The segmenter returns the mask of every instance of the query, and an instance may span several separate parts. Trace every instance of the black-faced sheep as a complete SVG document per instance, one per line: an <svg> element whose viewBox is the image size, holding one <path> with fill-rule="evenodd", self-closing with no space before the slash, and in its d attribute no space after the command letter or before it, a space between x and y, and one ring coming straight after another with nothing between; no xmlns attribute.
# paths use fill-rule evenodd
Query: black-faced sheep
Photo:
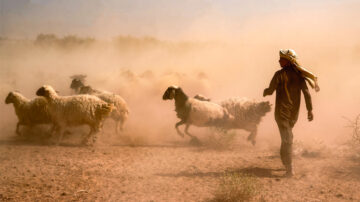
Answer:
<svg viewBox="0 0 360 202"><path fill-rule="evenodd" d="M22 125L30 127L32 127L39 124L50 124L52 123L47 104L47 100L46 99L42 97L38 97L31 100L28 99L21 94L17 92L9 92L8 96L6 97L5 102L7 104L13 104L15 111L16 114L18 118L18 122L16 128L16 134L21 136L20 131L20 126Z"/></svg>
<svg viewBox="0 0 360 202"><path fill-rule="evenodd" d="M190 125L194 125L200 127L215 127L222 128L228 123L233 121L234 117L228 113L226 109L219 105L218 104L206 101L202 101L194 98L190 98L185 94L181 88L174 86L169 86L163 95L163 100L170 100L175 99L175 110L177 114L177 117L182 120L176 123L175 127L179 135L183 137L184 135L178 128L181 124L186 124L185 133L190 136L193 140L197 138L188 132L188 130Z"/></svg>
<svg viewBox="0 0 360 202"><path fill-rule="evenodd" d="M256 143L257 127L263 117L271 110L271 106L269 102L261 102L245 99L247 98L231 98L220 102L220 105L216 104L219 111L220 109L224 111L226 115L225 118L221 118L217 121L208 125L197 125L200 126L212 126L219 129L225 131L233 129L242 129L250 132L248 139L254 146ZM186 123L187 125L185 131L186 132L191 122L189 122L190 112L195 111L192 107L189 107L194 101L189 102L189 100L198 100L194 103L202 103L198 106L212 105L216 103L210 102L210 98L198 94L193 98L188 98L184 92L178 87L170 86L166 91L163 96L163 100L170 99L175 99L175 103L177 115L181 120L180 122L176 124L176 128L180 125ZM202 114L198 113L193 113L199 116L192 115L192 117L196 117L197 120L205 119L209 116L207 112ZM177 132L182 136L181 132Z"/></svg>
<svg viewBox="0 0 360 202"><path fill-rule="evenodd" d="M71 75L72 81L70 87L70 88L74 90L76 94L80 94L81 91L90 91L91 89L91 93L101 93L101 91L91 88L93 87L87 86L85 85L85 81L86 75L73 75L72 77Z"/></svg>
<svg viewBox="0 0 360 202"><path fill-rule="evenodd" d="M101 129L104 118L110 114L112 109L112 105L105 102L95 96L89 95L60 96L59 96L52 87L48 85L45 85L37 90L36 95L45 97L48 103L50 115L55 125L55 131L59 136L57 144L59 144L62 139L65 127L71 126L88 125L90 128L90 132L85 138L83 143L93 143L96 137L96 133ZM92 138L91 142L88 141Z"/></svg>

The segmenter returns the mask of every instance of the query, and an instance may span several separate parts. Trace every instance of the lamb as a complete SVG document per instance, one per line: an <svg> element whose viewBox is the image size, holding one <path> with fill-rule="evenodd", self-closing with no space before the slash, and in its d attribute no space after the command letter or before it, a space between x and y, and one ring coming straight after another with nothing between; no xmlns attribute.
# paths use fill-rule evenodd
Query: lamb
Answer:
<svg viewBox="0 0 360 202"><path fill-rule="evenodd" d="M97 96L97 97L106 102L113 105L114 106L113 110L110 115L110 117L116 122L115 131L118 135L119 131L123 131L125 121L127 120L129 112L129 110L125 101L122 97L116 94L108 92L100 92L95 91L89 86L85 86L80 89L79 95L80 94L88 94Z"/></svg>
<svg viewBox="0 0 360 202"><path fill-rule="evenodd" d="M72 126L87 125L90 127L90 131L88 135L84 138L83 143L87 143L91 144L95 142L96 135L101 129L103 120L111 113L112 109L112 105L105 102L95 96L89 95L60 96L59 96L52 87L48 85L45 85L37 90L36 95L45 97L47 101L50 115L55 125L55 131L59 136L57 144L61 142L64 132L65 127ZM90 142L90 138L93 140Z"/></svg>
<svg viewBox="0 0 360 202"><path fill-rule="evenodd" d="M228 113L226 109L219 105L218 104L206 101L202 101L194 98L189 98L183 91L180 87L174 86L169 86L163 95L163 100L170 100L175 99L175 110L177 114L177 117L181 119L175 126L178 134L182 137L185 135L180 131L178 127L183 124L186 124L185 133L198 143L197 138L189 133L188 130L190 125L194 125L200 127L215 127L219 128L226 127L227 123L234 121L234 117Z"/></svg>
<svg viewBox="0 0 360 202"><path fill-rule="evenodd" d="M20 136L21 135L20 130L20 126L22 125L30 127L30 128L36 125L41 124L50 124L52 123L48 108L46 99L42 97L38 97L31 100L28 99L21 94L13 91L14 92L9 92L8 96L6 97L5 102L6 104L10 104L12 103L15 109L15 112L18 118L18 122L16 128L16 134Z"/></svg>
<svg viewBox="0 0 360 202"><path fill-rule="evenodd" d="M229 124L226 125L226 129L243 129L250 132L248 139L254 146L256 143L257 128L259 123L261 122L262 117L264 117L267 113L271 111L271 105L267 100L266 102L260 101L262 102L246 99L248 98L231 98L221 102L220 105L226 109L231 115L235 117L235 120Z"/></svg>

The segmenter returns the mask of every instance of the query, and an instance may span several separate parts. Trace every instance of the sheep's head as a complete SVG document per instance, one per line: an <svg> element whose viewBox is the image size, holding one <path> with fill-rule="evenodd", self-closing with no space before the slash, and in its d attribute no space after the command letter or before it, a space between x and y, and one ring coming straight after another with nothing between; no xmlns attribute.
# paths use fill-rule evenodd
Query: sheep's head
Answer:
<svg viewBox="0 0 360 202"><path fill-rule="evenodd" d="M84 84L82 80L77 78L74 78L71 83L70 88L76 91L82 87L84 86Z"/></svg>
<svg viewBox="0 0 360 202"><path fill-rule="evenodd" d="M176 91L177 90L180 88L176 86L170 86L170 88L169 86L163 95L163 100L170 100L174 99Z"/></svg>
<svg viewBox="0 0 360 202"><path fill-rule="evenodd" d="M15 96L13 92L9 92L8 96L6 97L5 102L7 104L13 103L14 102L14 98Z"/></svg>
<svg viewBox="0 0 360 202"><path fill-rule="evenodd" d="M37 90L36 95L39 96L49 97L51 95L57 95L56 91L50 86L49 85L45 85L43 86Z"/></svg>
<svg viewBox="0 0 360 202"><path fill-rule="evenodd" d="M265 101L267 102L260 102L258 105L259 108L258 108L261 113L266 114L266 113L271 111L271 105L269 101Z"/></svg>
<svg viewBox="0 0 360 202"><path fill-rule="evenodd" d="M92 94L96 92L90 87L92 86L82 86L80 89L79 94Z"/></svg>

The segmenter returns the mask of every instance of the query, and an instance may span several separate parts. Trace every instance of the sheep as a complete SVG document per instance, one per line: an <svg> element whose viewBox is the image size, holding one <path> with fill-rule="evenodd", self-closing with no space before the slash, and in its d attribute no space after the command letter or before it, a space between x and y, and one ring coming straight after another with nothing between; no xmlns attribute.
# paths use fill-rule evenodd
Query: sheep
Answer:
<svg viewBox="0 0 360 202"><path fill-rule="evenodd" d="M115 131L118 135L119 131L123 131L125 121L127 120L129 112L129 110L125 101L122 97L116 94L104 91L99 93L100 92L95 91L89 86L85 86L80 89L79 95L80 94L88 94L97 96L97 97L106 102L113 105L114 107L112 113L111 111L110 117L116 122Z"/></svg>
<svg viewBox="0 0 360 202"><path fill-rule="evenodd" d="M75 75L71 77L73 79L71 84L70 87L71 88L77 93L75 94L87 94L94 95L98 97L102 100L114 106L114 108L110 115L110 119L111 117L115 122L116 123L115 128L115 133L117 134L124 129L124 125L128 117L129 111L127 104L123 98L119 95L114 94L109 92L97 90L93 88L90 86L85 86L84 83L85 75Z"/></svg>
<svg viewBox="0 0 360 202"><path fill-rule="evenodd" d="M194 141L198 142L197 138L189 133L188 130L190 125L194 125L200 127L214 127L221 128L225 126L228 122L232 122L234 119L234 117L228 113L226 109L219 105L218 104L206 101L202 101L194 98L189 98L183 91L180 87L174 86L169 86L163 95L163 100L170 100L175 99L175 110L177 114L177 117L181 119L175 126L177 132L182 138L185 135L180 131L178 127L183 124L186 124L185 133Z"/></svg>
<svg viewBox="0 0 360 202"><path fill-rule="evenodd" d="M250 133L247 139L254 145L256 144L257 127L261 120L263 116L271 110L271 106L269 102L260 102L252 100L245 98L230 98L220 102L219 105L224 108L231 118L222 121L220 125L215 125L215 127L222 130L226 132L227 130L236 129L242 129L248 131ZM194 99L205 102L210 102L211 99L199 94L194 96ZM169 97L171 96L173 88L178 88L173 86L169 91L166 96L164 93L164 97Z"/></svg>
<svg viewBox="0 0 360 202"><path fill-rule="evenodd" d="M85 85L85 81L86 75L73 75L72 77L71 75L72 81L70 87L70 88L74 90L76 94L79 94L82 89L87 90L87 91L91 90L92 93L101 93L101 91L97 90Z"/></svg>
<svg viewBox="0 0 360 202"><path fill-rule="evenodd" d="M260 101L250 100L246 98L231 98L221 102L220 105L226 109L231 115L235 117L235 120L229 124L225 125L227 130L232 129L244 129L250 133L247 139L254 145L256 144L257 127L261 120L267 113L271 111L271 105L267 100L266 102Z"/></svg>
<svg viewBox="0 0 360 202"><path fill-rule="evenodd" d="M20 130L20 126L22 125L32 127L39 124L50 124L52 123L47 104L47 100L46 99L42 97L38 97L31 100L28 99L21 94L17 92L11 91L7 96L5 100L6 105L7 104L13 104L15 111L16 114L18 118L18 122L16 126L16 134L20 136L21 136Z"/></svg>
<svg viewBox="0 0 360 202"><path fill-rule="evenodd" d="M108 116L112 110L112 105L105 102L95 96L89 95L60 96L59 96L51 86L47 85L44 85L37 90L36 95L45 97L48 103L49 112L52 119L55 125L55 132L59 137L57 142L57 146L61 142L63 134L65 127L72 126L88 125L90 127L90 131L88 135L83 139L83 143L90 143L90 144L95 142L96 135L101 129L104 118ZM92 137L92 142L89 141L90 137Z"/></svg>

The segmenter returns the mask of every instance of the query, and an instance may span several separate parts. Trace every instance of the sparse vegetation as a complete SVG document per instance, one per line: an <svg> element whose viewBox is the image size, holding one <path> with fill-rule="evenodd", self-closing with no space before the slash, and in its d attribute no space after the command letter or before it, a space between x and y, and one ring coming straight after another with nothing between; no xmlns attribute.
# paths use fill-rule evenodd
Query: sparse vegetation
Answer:
<svg viewBox="0 0 360 202"><path fill-rule="evenodd" d="M53 34L39 34L35 40L35 45L44 46L57 46L63 48L69 48L73 47L84 46L92 44L94 41L95 43L95 39L91 38L78 37L74 35L71 35L65 36L62 38L60 38Z"/></svg>
<svg viewBox="0 0 360 202"><path fill-rule="evenodd" d="M346 118L349 122L349 127L352 128L353 132L352 133L352 138L351 142L359 146L360 146L360 114L354 119L356 120L351 120L347 118Z"/></svg>
<svg viewBox="0 0 360 202"><path fill-rule="evenodd" d="M259 193L260 185L256 177L247 174L239 173L225 173L221 178L219 186L214 195L215 197L210 201L215 202L234 202L249 201Z"/></svg>

